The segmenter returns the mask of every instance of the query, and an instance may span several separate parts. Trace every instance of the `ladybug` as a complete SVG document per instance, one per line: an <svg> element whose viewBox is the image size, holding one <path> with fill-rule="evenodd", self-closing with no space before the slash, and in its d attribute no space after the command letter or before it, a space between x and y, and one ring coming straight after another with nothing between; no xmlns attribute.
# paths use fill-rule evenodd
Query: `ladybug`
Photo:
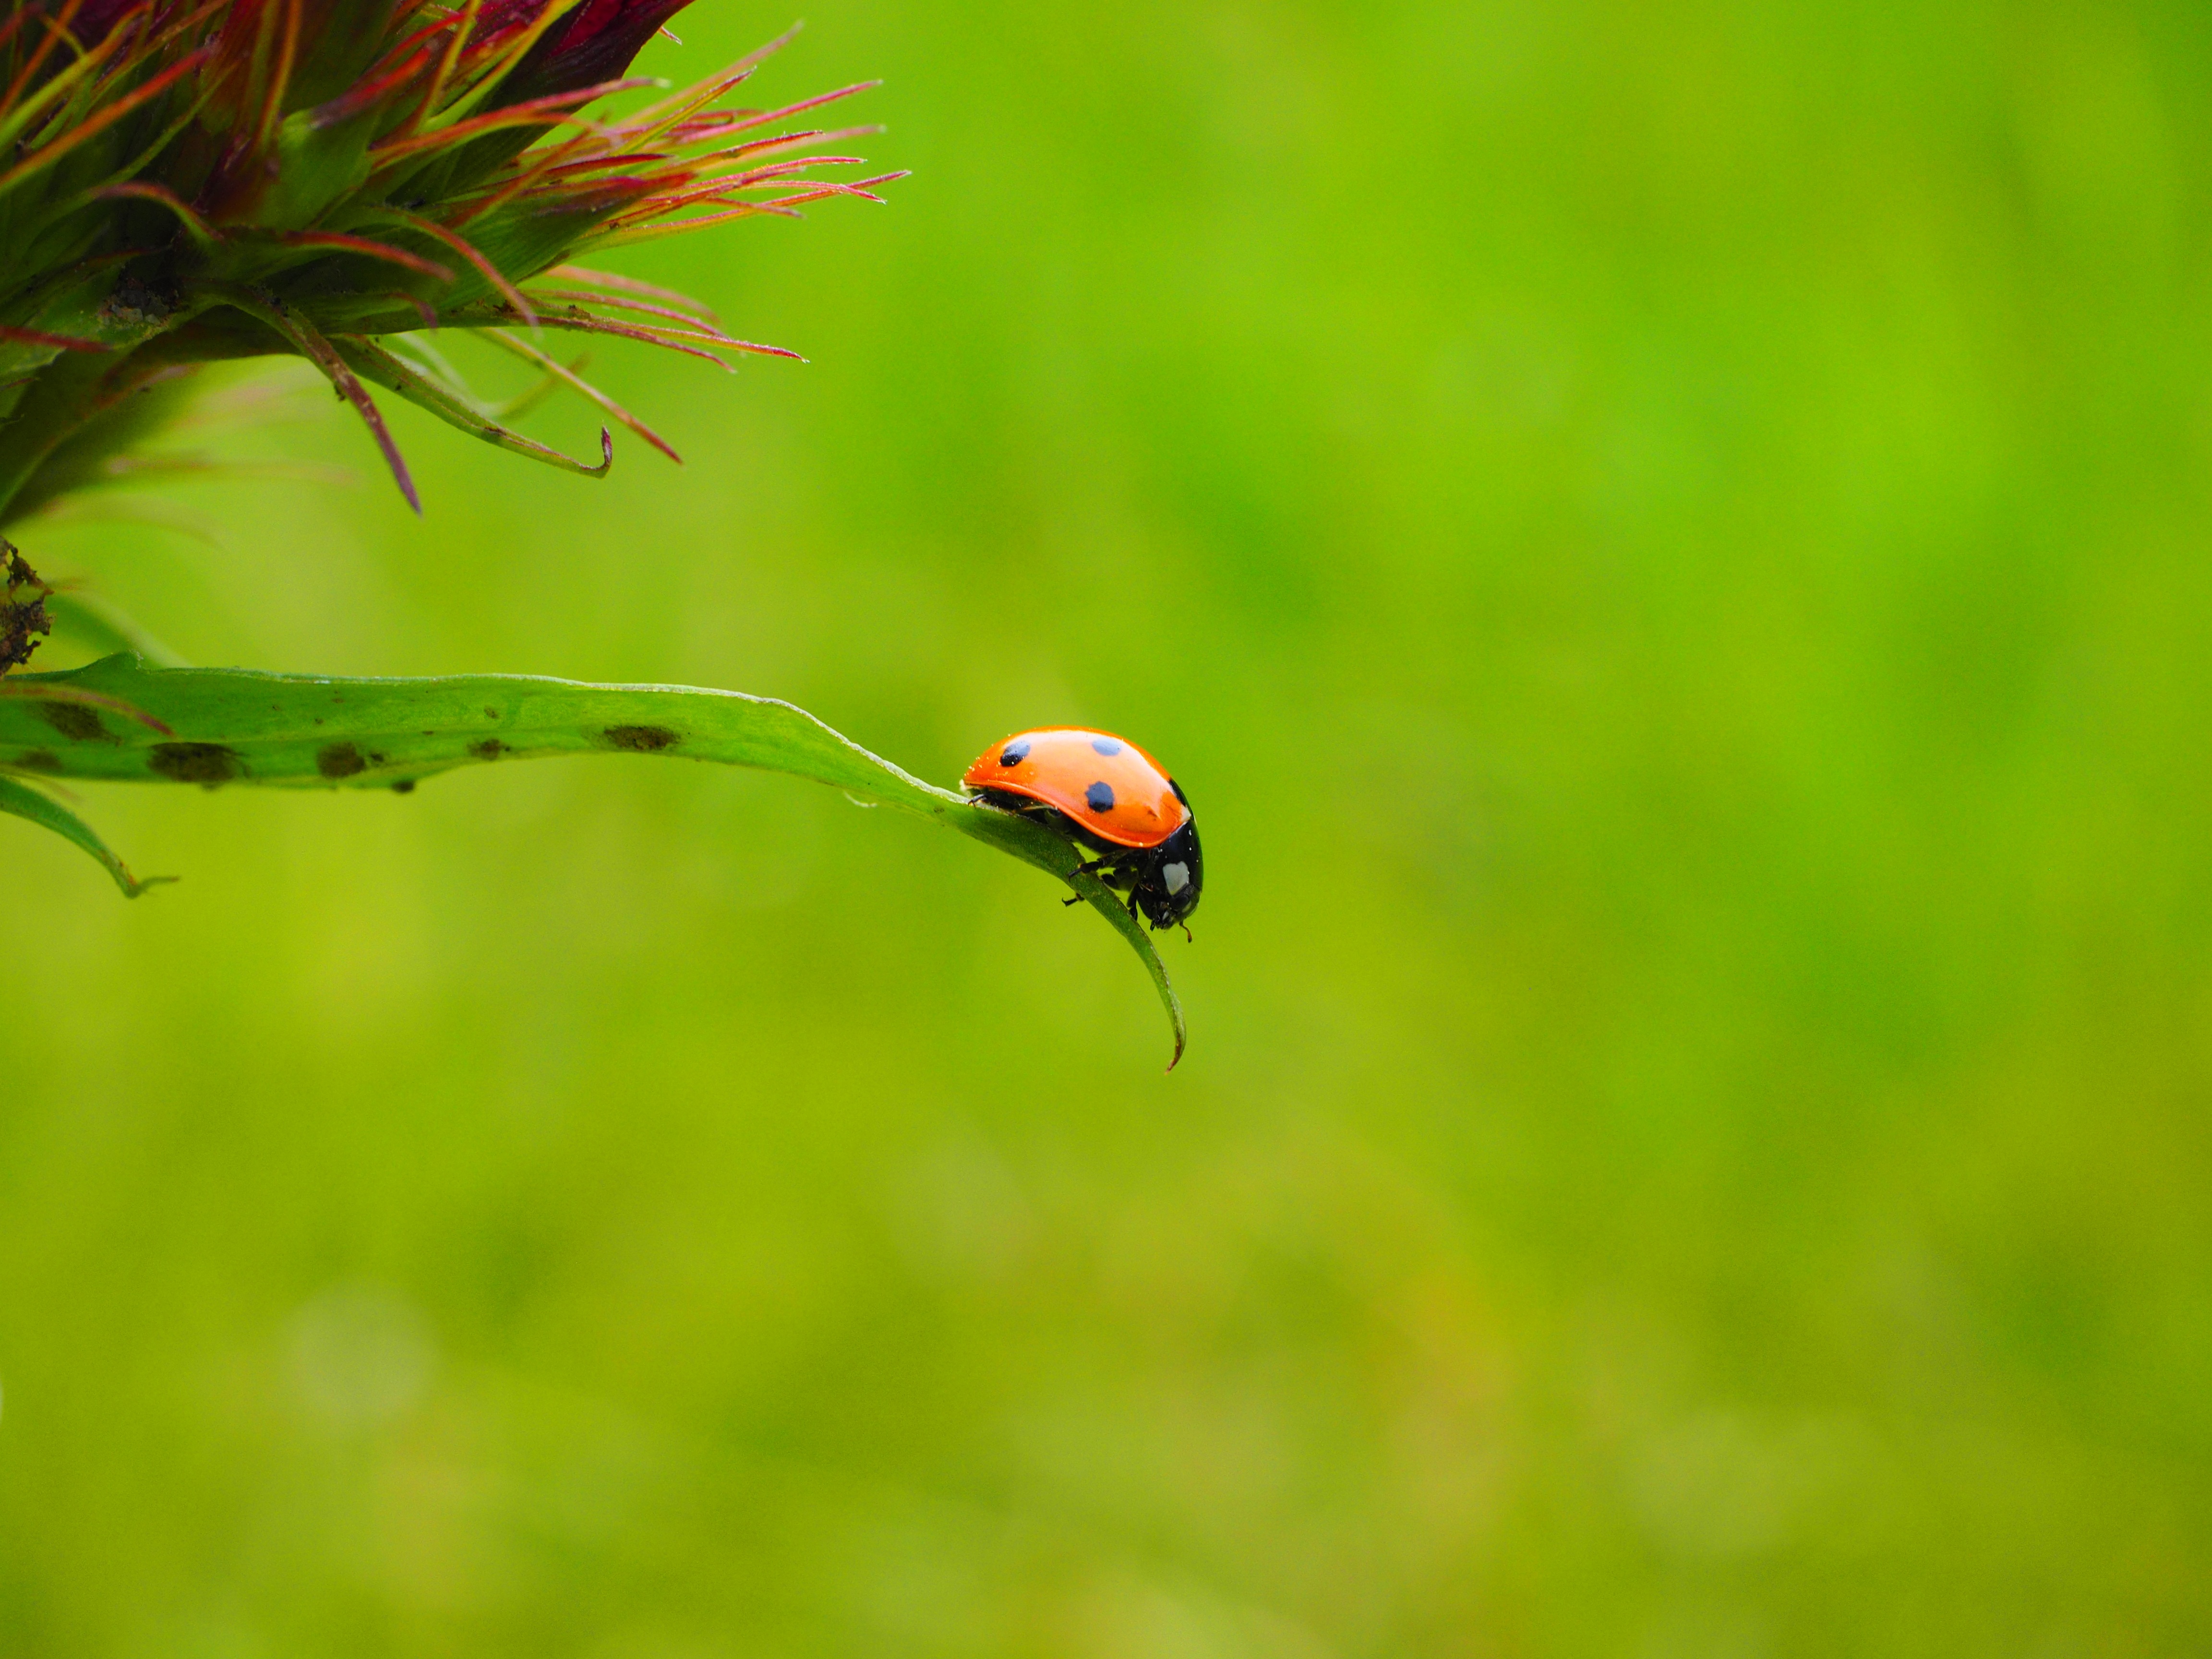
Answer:
<svg viewBox="0 0 2212 1659"><path fill-rule="evenodd" d="M1180 925L1198 904L1202 884L1202 861L1193 812L1182 791L1158 764L1135 745L1113 734L1082 728L1046 728L1014 734L975 759L962 780L976 799L1044 823L1098 855L1080 866L1117 890L1127 890L1131 916L1142 915L1156 931Z"/></svg>

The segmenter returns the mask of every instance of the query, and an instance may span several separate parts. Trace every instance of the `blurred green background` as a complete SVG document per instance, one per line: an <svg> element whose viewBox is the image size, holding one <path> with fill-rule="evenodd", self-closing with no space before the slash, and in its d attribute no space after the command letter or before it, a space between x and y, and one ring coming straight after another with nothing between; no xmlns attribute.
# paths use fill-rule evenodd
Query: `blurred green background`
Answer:
<svg viewBox="0 0 2212 1659"><path fill-rule="evenodd" d="M687 453L680 471L627 440L606 484L560 477L396 412L429 511L416 523L325 392L231 449L348 464L356 485L229 484L193 495L225 547L140 526L56 526L24 542L42 568L82 575L196 661L351 673L508 671L730 686L786 696L935 781L1019 726L1096 722L1168 759L1199 807L1212 878L1193 944L1166 946L1194 1032L1181 1071L1126 949L1032 871L799 781L611 757L450 776L408 798L95 789L85 808L136 867L186 878L134 905L62 842L3 823L15 964L0 1146L0 1650L10 1655L1322 1659L1330 1656L2185 1655L2212 1644L2212 23L2201 6L1150 3L1072 9L832 0L755 84L775 102L873 74L872 159L917 170L883 210L842 203L625 257L812 362L714 370L635 347L597 351L592 372ZM703 0L646 66L701 74L783 27L786 15ZM531 429L583 450L596 422L556 406Z"/></svg>

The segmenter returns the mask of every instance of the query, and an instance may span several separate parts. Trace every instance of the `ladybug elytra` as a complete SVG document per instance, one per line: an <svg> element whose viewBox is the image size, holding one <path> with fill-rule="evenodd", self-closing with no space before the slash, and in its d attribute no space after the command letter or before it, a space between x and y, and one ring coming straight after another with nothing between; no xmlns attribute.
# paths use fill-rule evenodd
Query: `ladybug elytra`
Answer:
<svg viewBox="0 0 2212 1659"><path fill-rule="evenodd" d="M1115 890L1127 890L1131 915L1141 915L1156 930L1181 925L1199 902L1202 884L1202 860L1192 811L1182 790L1160 766L1135 745L1113 734L1081 728L1046 728L1014 734L976 758L962 780L978 799L1047 824L1097 855L1082 866Z"/></svg>

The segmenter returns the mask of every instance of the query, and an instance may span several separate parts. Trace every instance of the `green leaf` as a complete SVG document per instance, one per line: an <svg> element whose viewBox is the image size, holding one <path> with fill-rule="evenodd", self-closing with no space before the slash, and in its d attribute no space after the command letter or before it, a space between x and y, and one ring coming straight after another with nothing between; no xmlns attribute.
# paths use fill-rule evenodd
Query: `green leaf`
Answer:
<svg viewBox="0 0 2212 1659"><path fill-rule="evenodd" d="M50 797L0 774L0 812L22 817L49 830L79 847L103 866L126 897L137 897L151 886L176 880L171 877L154 877L140 882L83 821Z"/></svg>
<svg viewBox="0 0 2212 1659"><path fill-rule="evenodd" d="M1146 930L1095 876L1079 873L1081 850L1047 828L928 784L865 750L792 703L736 692L661 685L599 685L540 677L474 675L433 678L348 678L271 674L239 669L156 668L125 652L67 673L11 675L0 705L0 765L83 780L411 789L418 781L460 766L581 752L649 754L791 773L934 823L998 848L1067 883L1118 931L1144 962L1173 1026L1176 1060L1185 1045L1184 1017Z"/></svg>

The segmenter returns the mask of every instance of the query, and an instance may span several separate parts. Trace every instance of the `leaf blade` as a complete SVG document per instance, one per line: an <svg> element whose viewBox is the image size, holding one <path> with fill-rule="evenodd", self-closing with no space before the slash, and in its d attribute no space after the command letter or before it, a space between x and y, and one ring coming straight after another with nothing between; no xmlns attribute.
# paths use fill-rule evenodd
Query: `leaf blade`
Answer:
<svg viewBox="0 0 2212 1659"><path fill-rule="evenodd" d="M9 676L10 696L0 699L0 765L30 763L46 774L92 781L234 783L276 787L403 787L458 767L565 754L642 753L787 773L933 822L1013 856L1068 884L1112 925L1143 962L1170 1020L1179 1060L1187 1038L1185 1017L1152 941L1120 899L1092 876L1077 874L1083 853L1046 827L927 783L787 702L740 692L660 684L601 684L532 676L469 675L416 679L282 675L243 669L153 668L127 652L64 673ZM169 729L167 738L140 723L151 719ZM130 720L99 717L127 708Z"/></svg>
<svg viewBox="0 0 2212 1659"><path fill-rule="evenodd" d="M90 828L57 800L4 775L0 775L0 812L22 818L62 836L90 855L105 868L125 897L136 898L151 887L177 880L173 877L154 877L138 880Z"/></svg>

